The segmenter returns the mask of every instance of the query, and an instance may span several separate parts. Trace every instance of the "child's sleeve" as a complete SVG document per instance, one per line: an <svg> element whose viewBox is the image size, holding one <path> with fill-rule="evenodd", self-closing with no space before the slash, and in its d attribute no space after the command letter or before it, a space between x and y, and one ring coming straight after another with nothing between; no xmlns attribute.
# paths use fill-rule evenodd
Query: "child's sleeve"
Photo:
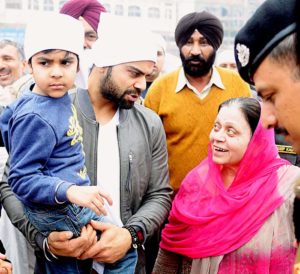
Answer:
<svg viewBox="0 0 300 274"><path fill-rule="evenodd" d="M20 200L27 205L34 205L35 203L39 203L51 205L58 204L55 200L55 193L56 189L63 181L57 177L53 177L45 167L49 158L52 154L54 148L57 142L57 138L55 132L51 126L41 117L35 114L28 114L18 118L12 123L9 131L10 147L10 166L9 183L12 189ZM65 186L68 182L63 182Z"/></svg>

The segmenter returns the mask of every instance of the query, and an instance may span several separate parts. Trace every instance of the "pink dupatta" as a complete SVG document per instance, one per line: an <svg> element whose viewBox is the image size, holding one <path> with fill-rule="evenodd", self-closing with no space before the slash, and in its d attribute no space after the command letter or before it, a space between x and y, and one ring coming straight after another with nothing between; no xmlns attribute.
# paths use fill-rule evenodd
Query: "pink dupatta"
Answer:
<svg viewBox="0 0 300 274"><path fill-rule="evenodd" d="M168 223L162 233L161 248L192 258L202 258L227 254L237 249L249 241L257 232L271 214L284 202L278 191L278 180L276 171L280 166L290 164L285 160L278 158L278 151L274 141L274 131L264 129L259 121L256 131L250 141L233 182L229 188L225 188L221 177L220 166L213 162L211 149L209 148L208 157L204 160L185 177L179 191L174 200Z"/></svg>

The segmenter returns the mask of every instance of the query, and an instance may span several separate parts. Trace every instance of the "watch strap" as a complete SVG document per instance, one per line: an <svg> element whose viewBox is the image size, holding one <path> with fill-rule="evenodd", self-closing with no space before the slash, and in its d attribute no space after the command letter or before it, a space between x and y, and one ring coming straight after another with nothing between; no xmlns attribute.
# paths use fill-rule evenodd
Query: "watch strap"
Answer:
<svg viewBox="0 0 300 274"><path fill-rule="evenodd" d="M143 235L142 231L140 230L135 229L134 227L129 225L126 225L122 227L126 229L129 231L129 232L131 236L132 240L132 248L136 249L142 246L144 238Z"/></svg>

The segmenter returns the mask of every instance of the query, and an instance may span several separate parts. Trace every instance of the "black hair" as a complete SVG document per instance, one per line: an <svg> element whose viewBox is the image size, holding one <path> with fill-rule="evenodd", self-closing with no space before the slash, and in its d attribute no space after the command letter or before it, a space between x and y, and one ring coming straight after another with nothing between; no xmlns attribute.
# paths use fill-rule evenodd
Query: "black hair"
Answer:
<svg viewBox="0 0 300 274"><path fill-rule="evenodd" d="M259 102L257 99L246 97L240 97L231 99L225 101L219 105L218 112L224 107L226 106L227 107L233 105L237 105L243 114L251 129L252 136L258 124L260 118L261 112L261 107Z"/></svg>
<svg viewBox="0 0 300 274"><path fill-rule="evenodd" d="M66 51L66 56L67 56L71 53L75 54L78 62L77 63L77 68L79 68L79 56L76 54L72 52L68 51ZM56 51L59 49L46 49L48 50L43 50L41 51L42 53L47 54L54 51ZM31 64L32 60L32 56L28 61L28 64L32 65Z"/></svg>
<svg viewBox="0 0 300 274"><path fill-rule="evenodd" d="M275 46L268 56L272 61L282 65L288 65L290 69L291 67L292 72L292 76L294 80L299 81L300 77L300 66L296 64L298 64L298 57L300 58L297 54L297 40L296 35L297 34L293 33L284 38L276 47Z"/></svg>

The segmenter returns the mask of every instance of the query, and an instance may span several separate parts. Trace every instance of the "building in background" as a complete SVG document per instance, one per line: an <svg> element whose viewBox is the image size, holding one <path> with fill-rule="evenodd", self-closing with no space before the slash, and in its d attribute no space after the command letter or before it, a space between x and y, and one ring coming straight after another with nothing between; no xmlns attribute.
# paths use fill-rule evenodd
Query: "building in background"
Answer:
<svg viewBox="0 0 300 274"><path fill-rule="evenodd" d="M24 39L25 26L28 20L33 16L38 13L47 12L58 12L60 8L66 1L48 0L0 0L0 39L9 39L14 40L22 44Z"/></svg>
<svg viewBox="0 0 300 274"><path fill-rule="evenodd" d="M167 42L167 50L172 53L178 55L178 50L174 42L174 30L179 19L184 15L189 12L206 10L216 15L223 22L225 31L223 48L228 48L233 45L233 40L236 33L263 0L187 0L183 1L175 0L99 0L105 6L108 12L120 16L124 16L130 18L141 18L144 24L148 26L150 29L163 35ZM67 0L0 0L0 39L5 38L16 40L22 43L24 35L24 30L27 20L37 13L58 12L60 8Z"/></svg>

